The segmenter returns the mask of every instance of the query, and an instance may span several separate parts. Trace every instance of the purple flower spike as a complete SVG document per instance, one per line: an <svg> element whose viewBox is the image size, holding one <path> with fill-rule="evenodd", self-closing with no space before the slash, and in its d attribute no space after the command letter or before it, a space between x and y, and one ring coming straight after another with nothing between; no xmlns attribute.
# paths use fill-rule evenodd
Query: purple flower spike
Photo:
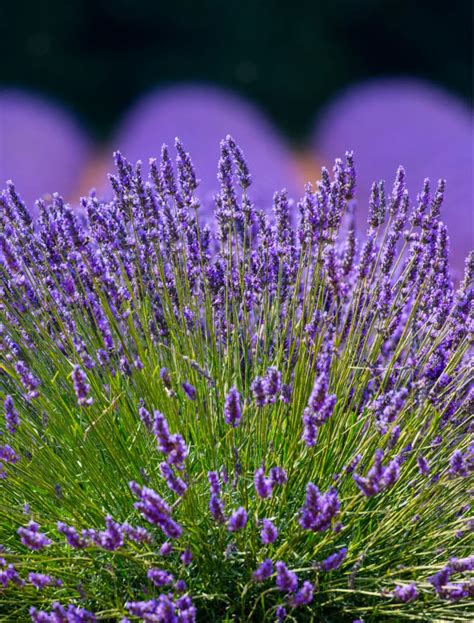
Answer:
<svg viewBox="0 0 474 623"><path fill-rule="evenodd" d="M38 590L40 590L51 584L54 580L49 575L38 573L29 573L28 577L28 581Z"/></svg>
<svg viewBox="0 0 474 623"><path fill-rule="evenodd" d="M84 372L80 367L76 365L73 370L72 375L73 384L79 406L88 406L93 403L93 399L87 395L90 393L90 387L87 382L87 378Z"/></svg>
<svg viewBox="0 0 474 623"><path fill-rule="evenodd" d="M288 478L286 470L280 467L272 467L269 472L271 481L273 486L279 485L283 485L287 482Z"/></svg>
<svg viewBox="0 0 474 623"><path fill-rule="evenodd" d="M276 586L280 591L287 592L294 592L297 590L298 582L297 574L287 569L287 566L281 561L277 561L275 567L276 565Z"/></svg>
<svg viewBox="0 0 474 623"><path fill-rule="evenodd" d="M278 606L275 613L278 623L281 623L285 620L287 616L287 612L284 606Z"/></svg>
<svg viewBox="0 0 474 623"><path fill-rule="evenodd" d="M10 564L6 566L6 568L0 571L0 586L5 587L10 583L15 584L18 586L24 586L24 581L20 577L14 566ZM6 565L6 561L2 558L0 558L0 567L4 567Z"/></svg>
<svg viewBox="0 0 474 623"><path fill-rule="evenodd" d="M412 584L402 586L398 586L394 588L393 594L395 598L399 601L406 603L410 602L418 598L418 593L415 583L410 583Z"/></svg>
<svg viewBox="0 0 474 623"><path fill-rule="evenodd" d="M186 566L189 566L192 560L193 556L191 550L188 548L186 548L183 553L182 552L181 559L182 563Z"/></svg>
<svg viewBox="0 0 474 623"><path fill-rule="evenodd" d="M347 554L347 548L342 548L325 559L321 564L321 569L326 572L338 569L341 566L345 559Z"/></svg>
<svg viewBox="0 0 474 623"><path fill-rule="evenodd" d="M273 573L273 563L271 559L265 559L253 573L253 577L255 581L260 582L265 580L269 578Z"/></svg>
<svg viewBox="0 0 474 623"><path fill-rule="evenodd" d="M224 419L226 423L232 425L235 429L240 423L242 415L241 406L241 400L240 395L238 391L235 387L232 387L227 395L225 400L224 411Z"/></svg>
<svg viewBox="0 0 474 623"><path fill-rule="evenodd" d="M166 482L170 490L171 490L179 496L183 496L187 489L187 485L180 477L175 474L173 470L167 462L162 462L159 467L160 467L160 471Z"/></svg>
<svg viewBox="0 0 474 623"><path fill-rule="evenodd" d="M427 462L425 458L420 454L417 458L417 462L418 468L420 473L424 475L428 474L430 470Z"/></svg>
<svg viewBox="0 0 474 623"><path fill-rule="evenodd" d="M57 522L57 528L58 532L62 534L66 537L67 542L69 546L75 549L82 549L88 546L89 540L84 536L79 536L79 535L74 527L68 526L63 522Z"/></svg>
<svg viewBox="0 0 474 623"><path fill-rule="evenodd" d="M278 536L278 531L276 527L273 522L268 519L263 519L262 522L261 539L263 544L267 545L271 544L275 542Z"/></svg>
<svg viewBox="0 0 474 623"><path fill-rule="evenodd" d="M251 387L253 394L254 399L256 406L262 408L266 403L266 398L267 400L263 379L260 377L256 377L253 382Z"/></svg>
<svg viewBox="0 0 474 623"><path fill-rule="evenodd" d="M193 385L186 381L182 383L182 388L188 400L193 401L196 399L196 389Z"/></svg>
<svg viewBox="0 0 474 623"><path fill-rule="evenodd" d="M14 403L12 398L10 395L6 395L4 402L5 420L5 426L9 433L14 434L17 430L20 424L20 420L17 412L14 407Z"/></svg>
<svg viewBox="0 0 474 623"><path fill-rule="evenodd" d="M179 469L183 469L183 464L188 454L188 449L182 436L178 434L170 434L167 421L163 414L156 410L154 414L153 431L157 439L159 450L166 455L166 459L169 464L173 465Z"/></svg>
<svg viewBox="0 0 474 623"><path fill-rule="evenodd" d="M240 507L232 514L228 521L228 528L229 532L236 532L242 530L246 526L248 518L247 511L242 507Z"/></svg>
<svg viewBox="0 0 474 623"><path fill-rule="evenodd" d="M168 542L163 543L161 546L159 551L160 555L167 557L171 552L173 548L172 543Z"/></svg>
<svg viewBox="0 0 474 623"><path fill-rule="evenodd" d="M301 589L290 599L290 603L293 607L297 607L310 604L314 598L314 586L309 581L305 581Z"/></svg>
<svg viewBox="0 0 474 623"><path fill-rule="evenodd" d="M392 486L398 479L400 475L400 465L402 461L402 455L398 456L391 460L385 468L382 464L383 452L377 449L373 467L369 471L365 478L356 473L353 474L353 478L357 486L365 496L370 497Z"/></svg>
<svg viewBox="0 0 474 623"><path fill-rule="evenodd" d="M215 471L209 471L208 474L208 480L210 485L211 493L215 494L216 495L220 495L221 491L221 489L219 481L219 476L217 472Z"/></svg>
<svg viewBox="0 0 474 623"><path fill-rule="evenodd" d="M300 526L306 530L323 532L329 528L333 519L339 513L340 504L337 492L334 488L329 489L326 493L321 494L319 490L311 481L307 486L305 503L301 511L301 515L299 521Z"/></svg>
<svg viewBox="0 0 474 623"><path fill-rule="evenodd" d="M52 541L47 537L39 531L39 526L35 521L30 521L26 528L20 527L17 532L20 537L22 544L32 550L39 550L51 545Z"/></svg>
<svg viewBox="0 0 474 623"><path fill-rule="evenodd" d="M171 584L174 582L174 576L167 572L156 568L152 568L148 570L147 575L148 579L156 586L159 587Z"/></svg>
<svg viewBox="0 0 474 623"><path fill-rule="evenodd" d="M109 551L114 551L124 545L124 532L122 526L113 520L109 515L105 517L106 530L97 532L94 537L94 542L100 547Z"/></svg>
<svg viewBox="0 0 474 623"><path fill-rule="evenodd" d="M261 467L255 471L254 477L254 481L255 489L259 497L264 498L269 498L272 496L273 486L273 482L271 478L266 478L264 469Z"/></svg>
<svg viewBox="0 0 474 623"><path fill-rule="evenodd" d="M225 521L224 509L224 505L222 501L217 494L211 494L210 502L209 505L209 509L214 519L217 523L224 523Z"/></svg>
<svg viewBox="0 0 474 623"><path fill-rule="evenodd" d="M53 602L52 607L52 612L49 614L44 611L38 611L35 607L30 608L29 612L33 623L96 623L96 618L94 614L84 609L71 604L66 608L57 602Z"/></svg>
<svg viewBox="0 0 474 623"><path fill-rule="evenodd" d="M161 497L156 492L149 488L145 487L140 487L135 481L128 484L133 493L138 497L139 501L134 505L149 523L159 526L168 538L176 539L180 538L182 531L182 527L171 518L171 509Z"/></svg>
<svg viewBox="0 0 474 623"><path fill-rule="evenodd" d="M267 372L263 380L263 387L265 394L267 403L271 404L275 402L278 395L280 394L282 386L281 383L281 373L274 367L270 367Z"/></svg>

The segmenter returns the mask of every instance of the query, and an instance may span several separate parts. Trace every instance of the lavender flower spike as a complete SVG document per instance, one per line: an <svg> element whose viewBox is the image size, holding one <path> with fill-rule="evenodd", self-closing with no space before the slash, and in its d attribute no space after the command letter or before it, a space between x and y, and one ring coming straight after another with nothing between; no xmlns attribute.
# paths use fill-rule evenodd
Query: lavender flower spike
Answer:
<svg viewBox="0 0 474 623"><path fill-rule="evenodd" d="M14 434L17 430L20 424L19 415L15 409L12 397L10 395L6 395L4 402L5 418L5 426L9 433Z"/></svg>
<svg viewBox="0 0 474 623"><path fill-rule="evenodd" d="M238 391L235 387L232 387L227 395L225 400L224 411L224 419L226 423L232 425L235 429L240 423L242 415L241 406L241 400L240 395Z"/></svg>
<svg viewBox="0 0 474 623"><path fill-rule="evenodd" d="M415 583L410 583L412 584L402 586L398 586L394 589L393 594L396 599L402 602L407 603L417 599L418 593Z"/></svg>
<svg viewBox="0 0 474 623"><path fill-rule="evenodd" d="M73 370L72 375L74 390L75 391L78 403L81 406L90 406L93 402L93 398L88 396L90 390L90 386L87 382L87 378L81 367L76 365Z"/></svg>
<svg viewBox="0 0 474 623"><path fill-rule="evenodd" d="M233 513L229 519L228 524L228 528L229 532L236 532L242 530L246 526L248 518L247 512L242 506Z"/></svg>
<svg viewBox="0 0 474 623"><path fill-rule="evenodd" d="M277 561L275 567L276 565L276 586L280 591L287 592L296 592L298 584L298 579L296 573L290 571L287 567L282 561Z"/></svg>
<svg viewBox="0 0 474 623"><path fill-rule="evenodd" d="M21 539L21 542L27 547L32 550L39 550L51 545L52 541L47 537L39 531L39 526L35 521L30 521L26 528L20 527L17 531Z"/></svg>

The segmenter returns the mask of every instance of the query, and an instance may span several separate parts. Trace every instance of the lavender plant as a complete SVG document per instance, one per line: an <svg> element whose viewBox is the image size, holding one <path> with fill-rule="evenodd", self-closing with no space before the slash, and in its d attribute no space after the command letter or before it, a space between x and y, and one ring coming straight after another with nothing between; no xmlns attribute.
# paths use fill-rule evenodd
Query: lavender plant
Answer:
<svg viewBox="0 0 474 623"><path fill-rule="evenodd" d="M176 163L164 146L160 163L151 160L149 179L117 152L112 201L103 202L93 193L82 201L82 217L58 196L36 203L40 216L35 224L11 182L1 197L1 344L0 387L4 413L0 443L0 617L2 621L66 622L319 621L466 621L472 612L474 562L470 500L474 462L472 366L473 254L467 260L464 280L454 288L448 271L448 234L440 218L444 181L433 192L427 180L415 202L410 201L401 167L390 195L381 182L373 185L366 236L358 241L354 228L355 169L351 153L336 161L332 174L324 168L314 188L308 183L295 211L284 190L275 194L272 218L252 205L251 177L241 148L229 137L221 143L214 225L199 224L198 181L190 158L178 140Z"/></svg>

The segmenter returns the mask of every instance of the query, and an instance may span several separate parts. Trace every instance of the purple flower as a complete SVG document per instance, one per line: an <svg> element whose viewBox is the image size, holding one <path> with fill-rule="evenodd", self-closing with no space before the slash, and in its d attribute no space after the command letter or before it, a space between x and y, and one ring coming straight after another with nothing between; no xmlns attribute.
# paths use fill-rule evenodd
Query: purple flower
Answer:
<svg viewBox="0 0 474 623"><path fill-rule="evenodd" d="M255 581L260 582L265 580L269 578L273 573L273 563L271 559L265 559L258 567L253 573L253 577Z"/></svg>
<svg viewBox="0 0 474 623"><path fill-rule="evenodd" d="M275 613L278 622L281 623L286 618L287 614L286 608L282 606L278 606Z"/></svg>
<svg viewBox="0 0 474 623"><path fill-rule="evenodd" d="M182 383L182 388L188 400L193 401L196 399L196 389L193 385L186 381Z"/></svg>
<svg viewBox="0 0 474 623"><path fill-rule="evenodd" d="M446 585L450 578L451 574L451 570L449 566L447 566L432 576L429 577L428 580L439 594L440 590L441 592L442 587Z"/></svg>
<svg viewBox="0 0 474 623"><path fill-rule="evenodd" d="M239 531L245 527L247 523L248 517L247 511L243 507L239 507L230 517L228 521L228 532L235 532Z"/></svg>
<svg viewBox="0 0 474 623"><path fill-rule="evenodd" d="M417 458L417 462L418 468L420 473L424 475L428 474L430 470L427 462L423 455L419 454Z"/></svg>
<svg viewBox="0 0 474 623"><path fill-rule="evenodd" d="M273 484L271 478L266 478L264 469L261 467L256 470L254 476L254 481L255 489L259 497L264 498L269 498L272 496Z"/></svg>
<svg viewBox="0 0 474 623"><path fill-rule="evenodd" d="M406 603L410 602L418 598L418 593L415 583L410 584L401 586L396 586L393 592L393 596L399 601Z"/></svg>
<svg viewBox="0 0 474 623"><path fill-rule="evenodd" d="M93 402L93 398L88 396L90 390L90 386L87 382L87 378L80 366L76 365L73 370L72 375L73 384L79 406L90 406Z"/></svg>
<svg viewBox="0 0 474 623"><path fill-rule="evenodd" d="M219 523L224 523L225 521L224 509L224 505L222 501L217 494L211 494L209 505L209 509L215 521Z"/></svg>
<svg viewBox="0 0 474 623"><path fill-rule="evenodd" d="M147 575L148 579L156 586L159 587L171 584L174 582L174 576L166 571L154 568L148 569Z"/></svg>
<svg viewBox="0 0 474 623"><path fill-rule="evenodd" d="M276 400L277 396L280 394L282 385L281 384L281 374L276 367L270 367L267 371L265 376L263 380L263 388L265 395L267 404L273 404Z"/></svg>
<svg viewBox="0 0 474 623"><path fill-rule="evenodd" d="M219 480L219 476L217 472L215 471L209 471L207 475L210 486L211 492L212 493L216 495L220 495L221 490Z"/></svg>
<svg viewBox="0 0 474 623"><path fill-rule="evenodd" d="M17 454L11 447L10 445L6 444L0 447L0 463L3 462L13 464L17 462L20 458Z"/></svg>
<svg viewBox="0 0 474 623"><path fill-rule="evenodd" d="M168 390L171 389L171 377L169 373L168 369L164 367L160 369L160 377L163 382L163 383Z"/></svg>
<svg viewBox="0 0 474 623"><path fill-rule="evenodd" d="M235 429L240 423L242 415L241 406L241 399L240 395L238 391L235 387L232 387L227 395L225 399L224 412L224 419L226 423L232 425Z"/></svg>
<svg viewBox="0 0 474 623"><path fill-rule="evenodd" d="M39 550L51 545L52 541L47 537L39 531L39 526L35 521L30 521L26 528L20 527L17 532L20 537L22 544L32 550Z"/></svg>
<svg viewBox="0 0 474 623"><path fill-rule="evenodd" d="M139 414L140 419L143 423L148 431L152 431L153 424L153 420L151 415L147 410L142 404L140 407L138 412Z"/></svg>
<svg viewBox="0 0 474 623"><path fill-rule="evenodd" d="M15 568L12 564L6 566L6 569L0 570L0 586L6 587L10 583L20 586L24 584ZM2 558L0 561L2 563L0 566L5 566L7 562Z"/></svg>
<svg viewBox="0 0 474 623"><path fill-rule="evenodd" d="M369 471L366 477L363 477L358 474L354 473L353 478L356 484L365 496L370 497L392 486L398 479L400 475L400 466L402 459L401 455L396 457L385 467L382 465L383 451L377 449L373 466Z"/></svg>
<svg viewBox="0 0 474 623"><path fill-rule="evenodd" d="M262 521L262 528L260 533L262 542L264 545L268 545L274 543L278 536L278 531L276 527L271 520L265 518Z"/></svg>
<svg viewBox="0 0 474 623"><path fill-rule="evenodd" d="M474 554L464 558L460 559L456 558L451 558L449 562L449 569L453 572L460 573L468 571L474 571Z"/></svg>
<svg viewBox="0 0 474 623"><path fill-rule="evenodd" d="M314 446L316 442L318 430L332 414L336 403L336 396L327 394L329 382L329 377L327 369L323 369L321 373L317 375L314 382L313 389L308 401L308 404L304 411L302 420L303 422L303 439L308 447Z"/></svg>
<svg viewBox="0 0 474 623"><path fill-rule="evenodd" d="M449 583L442 587L438 594L440 598L454 602L468 597L472 597L473 590L472 587L472 583L466 583Z"/></svg>
<svg viewBox="0 0 474 623"><path fill-rule="evenodd" d="M134 505L149 523L159 526L168 538L179 539L182 533L182 527L171 518L171 509L166 503L156 492L149 488L145 487L140 487L136 482L130 482L129 485L133 493L139 498L139 502L135 503Z"/></svg>
<svg viewBox="0 0 474 623"><path fill-rule="evenodd" d="M314 586L309 581L305 581L302 587L295 595L290 598L290 603L293 607L297 607L310 604L313 600L314 596Z"/></svg>
<svg viewBox="0 0 474 623"><path fill-rule="evenodd" d="M173 548L172 543L167 541L161 545L159 552L160 554L161 555L166 557L167 556L171 553L172 549Z"/></svg>
<svg viewBox="0 0 474 623"><path fill-rule="evenodd" d="M189 566L192 560L193 556L191 550L188 548L186 548L183 553L182 552L181 559L182 563L186 566Z"/></svg>
<svg viewBox="0 0 474 623"><path fill-rule="evenodd" d="M347 548L343 548L335 552L325 559L321 564L321 569L326 572L338 569L341 566L345 559L347 554Z"/></svg>
<svg viewBox="0 0 474 623"><path fill-rule="evenodd" d="M181 469L188 454L188 449L182 436L178 434L171 434L169 431L168 424L163 414L156 410L154 414L153 431L157 439L159 450L165 454L167 462Z"/></svg>
<svg viewBox="0 0 474 623"><path fill-rule="evenodd" d="M74 527L68 526L63 522L57 522L57 531L65 536L68 543L72 548L77 549L81 549L85 548L89 544L89 540L84 536L79 536L79 535Z"/></svg>
<svg viewBox="0 0 474 623"><path fill-rule="evenodd" d="M152 536L145 528L132 526L128 523L124 523L121 527L123 534L127 536L129 540L130 540L136 543L150 543L152 540Z"/></svg>
<svg viewBox="0 0 474 623"><path fill-rule="evenodd" d="M28 367L23 361L19 360L15 365L15 369L20 378L21 382L23 386L27 391L26 395L27 399L32 399L37 397L38 395L37 387L40 385L40 381L33 374Z"/></svg>
<svg viewBox="0 0 474 623"><path fill-rule="evenodd" d="M162 475L165 479L168 487L179 496L183 496L187 489L186 483L178 476L174 473L172 468L165 461L160 464L160 471Z"/></svg>
<svg viewBox="0 0 474 623"><path fill-rule="evenodd" d="M11 396L7 394L4 401L5 421L6 428L12 435L16 432L20 424L20 420L17 411L15 410L13 400Z"/></svg>
<svg viewBox="0 0 474 623"><path fill-rule="evenodd" d="M286 483L288 479L285 469L278 467L272 467L269 473L271 482L273 486L282 485Z"/></svg>
<svg viewBox="0 0 474 623"><path fill-rule="evenodd" d="M124 545L124 532L122 526L113 520L111 516L107 515L105 519L106 529L107 530L96 532L94 536L94 540L95 544L109 551L114 551Z"/></svg>
<svg viewBox="0 0 474 623"><path fill-rule="evenodd" d="M257 407L261 407L265 406L266 402L266 395L263 378L259 377L256 377L253 382L251 386L252 391L255 403Z"/></svg>
<svg viewBox="0 0 474 623"><path fill-rule="evenodd" d="M52 607L52 611L49 615L46 611L39 611L32 606L29 611L33 623L96 623L96 618L94 614L84 609L71 604L66 608L57 602L53 602Z"/></svg>
<svg viewBox="0 0 474 623"><path fill-rule="evenodd" d="M287 592L294 592L297 590L298 582L297 574L289 570L285 564L281 561L277 561L275 565L276 569L276 586L280 591Z"/></svg>
<svg viewBox="0 0 474 623"><path fill-rule="evenodd" d="M460 450L456 450L451 457L449 463L450 468L449 472L451 476L467 476L468 472L465 463L463 454Z"/></svg>
<svg viewBox="0 0 474 623"><path fill-rule="evenodd" d="M177 581L174 586L175 591L179 592L183 592L186 591L187 586L184 580L181 579Z"/></svg>
<svg viewBox="0 0 474 623"><path fill-rule="evenodd" d="M28 580L36 589L40 590L49 585L54 581L49 575L38 573L29 573Z"/></svg>
<svg viewBox="0 0 474 623"><path fill-rule="evenodd" d="M319 490L311 481L307 486L305 503L300 512L299 524L303 529L307 530L323 532L329 528L333 519L339 511L340 504L337 492L334 488L330 488L326 493L321 494Z"/></svg>

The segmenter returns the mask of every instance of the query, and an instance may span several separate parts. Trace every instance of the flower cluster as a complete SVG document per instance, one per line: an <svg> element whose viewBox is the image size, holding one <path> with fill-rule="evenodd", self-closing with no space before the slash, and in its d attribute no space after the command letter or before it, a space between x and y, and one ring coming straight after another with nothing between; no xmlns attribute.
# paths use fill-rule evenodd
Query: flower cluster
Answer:
<svg viewBox="0 0 474 623"><path fill-rule="evenodd" d="M449 237L440 216L445 182L432 189L427 180L417 200L411 201L402 167L390 193L383 182L373 184L367 228L359 238L354 223L356 176L352 153L337 161L294 202L284 190L275 193L272 207L258 204L252 196L252 179L242 151L230 136L221 142L214 222L203 223L198 177L183 145L177 140L175 162L167 146L149 165L149 176L116 152L111 195L105 200L92 191L74 211L58 194L38 201L35 222L11 182L0 196L0 405L0 619L14 611L19 621L88 623L101 619L166 623L232 620L386 620L423 619L464 620L467 601L473 596L472 576L470 476L474 470L472 352L474 253L467 260L464 278L454 285L449 272Z"/></svg>

